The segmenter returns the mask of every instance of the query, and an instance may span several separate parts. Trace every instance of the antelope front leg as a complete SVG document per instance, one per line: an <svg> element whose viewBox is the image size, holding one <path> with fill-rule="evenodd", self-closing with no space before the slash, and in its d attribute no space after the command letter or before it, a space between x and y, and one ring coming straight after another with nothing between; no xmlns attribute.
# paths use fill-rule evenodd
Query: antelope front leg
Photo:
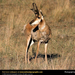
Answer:
<svg viewBox="0 0 75 75"><path fill-rule="evenodd" d="M40 40L37 45L37 50L35 60L35 64L36 62L38 53L40 44Z"/></svg>
<svg viewBox="0 0 75 75"><path fill-rule="evenodd" d="M47 47L48 43L45 43L45 61L47 65Z"/></svg>

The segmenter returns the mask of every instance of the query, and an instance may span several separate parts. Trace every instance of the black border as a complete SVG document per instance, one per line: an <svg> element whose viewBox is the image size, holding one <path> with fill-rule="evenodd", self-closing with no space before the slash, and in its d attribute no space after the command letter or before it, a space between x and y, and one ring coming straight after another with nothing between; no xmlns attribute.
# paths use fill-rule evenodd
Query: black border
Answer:
<svg viewBox="0 0 75 75"><path fill-rule="evenodd" d="M75 74L75 70L0 70L0 73L3 75L15 75L13 74L18 75L35 75L38 74L36 75L40 74L38 75L45 74L49 75L53 74L51 75L56 74Z"/></svg>

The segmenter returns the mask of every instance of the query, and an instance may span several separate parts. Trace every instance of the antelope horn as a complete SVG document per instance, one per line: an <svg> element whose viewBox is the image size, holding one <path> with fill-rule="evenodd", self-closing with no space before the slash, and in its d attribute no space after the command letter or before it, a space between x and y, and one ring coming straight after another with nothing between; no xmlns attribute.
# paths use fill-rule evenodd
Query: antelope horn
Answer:
<svg viewBox="0 0 75 75"><path fill-rule="evenodd" d="M36 14L34 15L39 15L39 11L35 3L32 3L33 7L33 9L30 9Z"/></svg>

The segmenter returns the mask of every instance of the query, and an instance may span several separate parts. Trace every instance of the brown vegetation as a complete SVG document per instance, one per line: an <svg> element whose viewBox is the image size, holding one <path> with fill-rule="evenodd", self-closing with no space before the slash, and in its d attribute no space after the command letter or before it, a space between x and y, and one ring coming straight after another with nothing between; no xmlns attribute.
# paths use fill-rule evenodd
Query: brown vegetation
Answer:
<svg viewBox="0 0 75 75"><path fill-rule="evenodd" d="M0 65L0 69L75 69L75 0L0 0ZM30 57L30 64L25 64L24 62L25 48L25 44L26 40L25 39L25 35L21 33L22 30L24 25L31 21L34 17L34 13L30 10L33 2L35 2L37 4L38 8L42 10L45 19L47 24L51 27L52 33L52 38L49 42L48 50L47 53L48 63L49 64L45 65L44 59L44 45L41 45L40 48L38 58L37 57L38 61L35 65L34 63L34 59L36 51L36 44L33 45L32 48L29 53Z"/></svg>

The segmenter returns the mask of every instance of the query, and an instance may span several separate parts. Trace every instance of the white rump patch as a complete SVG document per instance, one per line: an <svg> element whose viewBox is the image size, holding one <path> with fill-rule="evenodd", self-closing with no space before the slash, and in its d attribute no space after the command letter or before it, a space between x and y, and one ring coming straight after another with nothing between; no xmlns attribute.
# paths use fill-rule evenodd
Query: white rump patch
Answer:
<svg viewBox="0 0 75 75"><path fill-rule="evenodd" d="M24 33L25 28L26 30L26 25L28 24L25 24L23 28L22 33Z"/></svg>
<svg viewBox="0 0 75 75"><path fill-rule="evenodd" d="M24 30L27 28L25 28L27 24L25 24L24 27L23 31Z"/></svg>
<svg viewBox="0 0 75 75"><path fill-rule="evenodd" d="M42 21L40 19L35 21L30 25L34 26L32 25L39 24L40 21Z"/></svg>

